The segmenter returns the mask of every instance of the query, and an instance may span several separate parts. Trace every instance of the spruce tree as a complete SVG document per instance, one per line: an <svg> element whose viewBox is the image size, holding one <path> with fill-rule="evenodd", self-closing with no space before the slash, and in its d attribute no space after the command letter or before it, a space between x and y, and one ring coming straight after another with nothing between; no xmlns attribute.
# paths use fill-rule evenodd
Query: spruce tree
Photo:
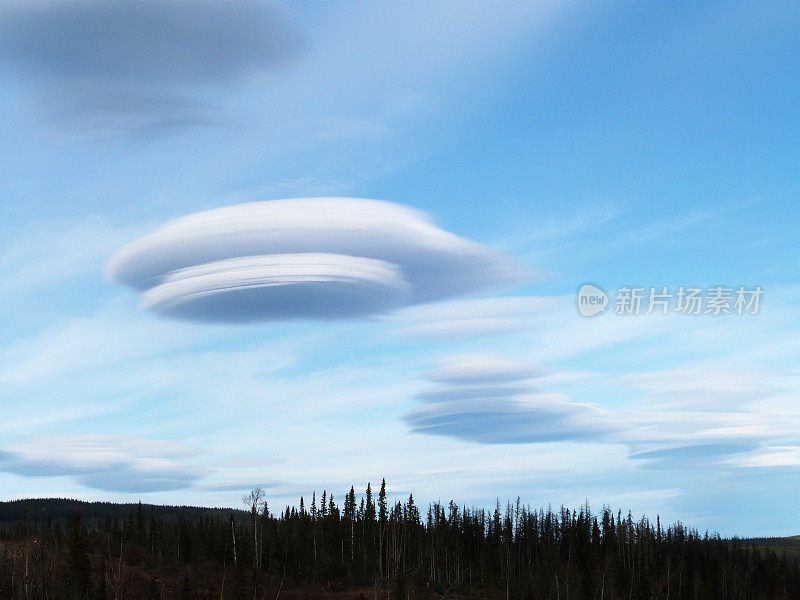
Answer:
<svg viewBox="0 0 800 600"><path fill-rule="evenodd" d="M66 531L67 535L68 565L70 586L75 597L82 600L90 597L91 587L91 566L89 552L88 534L81 521L81 517L79 511L72 511L68 519Z"/></svg>

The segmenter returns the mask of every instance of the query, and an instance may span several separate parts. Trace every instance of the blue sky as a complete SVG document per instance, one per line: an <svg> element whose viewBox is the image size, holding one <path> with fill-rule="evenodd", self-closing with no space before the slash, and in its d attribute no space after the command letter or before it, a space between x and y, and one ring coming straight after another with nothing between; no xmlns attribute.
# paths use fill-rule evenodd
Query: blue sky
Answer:
<svg viewBox="0 0 800 600"><path fill-rule="evenodd" d="M264 485L274 507L324 488L338 496L386 476L390 493L484 505L519 497L532 505L602 503L730 534L797 534L800 493L800 320L798 267L800 12L794 3L340 4L10 2L4 5L0 97L3 120L0 174L0 489L4 498L43 496L236 506L249 487ZM720 286L764 289L757 315L614 315L614 292L620 287ZM185 286L244 272L293 278L293 285L240 287L199 308ZM611 293L611 309L589 320L577 314L576 290L588 281ZM215 255L207 238L172 220L219 207L207 219L229 253ZM244 216L235 204L321 196L339 200L259 204ZM242 232L256 222L269 244L254 251ZM125 285L139 268L152 278L139 292ZM222 274L206 272L214 260L233 260ZM219 322L239 316L246 306L255 317L247 322Z"/></svg>

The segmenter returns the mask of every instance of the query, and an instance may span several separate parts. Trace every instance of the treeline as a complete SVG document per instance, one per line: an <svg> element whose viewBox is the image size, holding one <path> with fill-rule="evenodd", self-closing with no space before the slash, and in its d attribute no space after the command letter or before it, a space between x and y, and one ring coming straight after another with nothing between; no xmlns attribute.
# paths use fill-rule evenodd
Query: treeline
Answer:
<svg viewBox="0 0 800 600"><path fill-rule="evenodd" d="M89 502L64 498L38 498L0 502L0 528L10 529L16 525L21 515L27 512L26 519L32 523L38 523L43 521L60 522L63 527L73 512L79 512L82 521L89 527L108 518L129 519L138 508L138 503ZM215 516L226 519L233 512L237 518L247 517L247 513L241 510L187 506L152 505L148 504L146 508L148 515L175 520L180 516L196 524L200 519Z"/></svg>
<svg viewBox="0 0 800 600"><path fill-rule="evenodd" d="M140 504L130 507L127 517L109 516L89 524L75 511L64 524L51 518L32 519L30 510L21 510L13 527L0 529L0 598L12 600L206 599L239 600L309 598L351 593L353 598L520 598L566 600L613 599L771 600L800 598L800 563L744 542L700 533L681 524L666 526L605 509L594 515L587 504L575 510L534 510L518 502L490 510L433 503L421 510L412 499L390 502L383 483L376 495L370 486L358 497L352 487L339 504L327 491L273 515L260 489L245 497L249 512L195 513L196 520L159 514Z"/></svg>

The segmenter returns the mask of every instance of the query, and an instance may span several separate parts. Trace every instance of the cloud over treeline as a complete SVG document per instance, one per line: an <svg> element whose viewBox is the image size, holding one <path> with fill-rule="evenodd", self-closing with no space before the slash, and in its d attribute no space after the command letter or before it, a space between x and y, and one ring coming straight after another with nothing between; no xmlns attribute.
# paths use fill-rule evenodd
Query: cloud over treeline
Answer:
<svg viewBox="0 0 800 600"><path fill-rule="evenodd" d="M80 484L93 489L114 492L150 492L183 489L191 486L206 474L206 470L184 462L197 452L177 442L165 440L155 440L133 436L86 434L55 434L34 436L0 450L0 471L27 477L48 477L61 476L74 478Z"/></svg>

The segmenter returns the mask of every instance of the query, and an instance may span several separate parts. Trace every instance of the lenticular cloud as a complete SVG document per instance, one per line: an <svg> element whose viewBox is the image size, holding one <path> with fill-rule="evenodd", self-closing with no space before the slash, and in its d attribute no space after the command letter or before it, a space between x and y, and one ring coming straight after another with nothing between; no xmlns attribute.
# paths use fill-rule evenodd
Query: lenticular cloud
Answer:
<svg viewBox="0 0 800 600"><path fill-rule="evenodd" d="M508 258L484 246L456 236L433 225L423 213L389 202L347 198L317 198L269 201L237 205L193 214L176 220L121 249L107 264L110 278L143 292L143 306L163 315L185 319L229 322L297 318L335 318L368 316L411 304L430 302L521 280L527 275Z"/></svg>
<svg viewBox="0 0 800 600"><path fill-rule="evenodd" d="M544 376L549 370L536 365L489 355L450 357L446 366L428 373L427 377L435 386L417 395L425 404L405 415L404 419L414 433L452 437L466 441L488 444L517 444L600 439L618 428L603 412L581 404L574 403L561 394L540 391L531 384L531 380Z"/></svg>

